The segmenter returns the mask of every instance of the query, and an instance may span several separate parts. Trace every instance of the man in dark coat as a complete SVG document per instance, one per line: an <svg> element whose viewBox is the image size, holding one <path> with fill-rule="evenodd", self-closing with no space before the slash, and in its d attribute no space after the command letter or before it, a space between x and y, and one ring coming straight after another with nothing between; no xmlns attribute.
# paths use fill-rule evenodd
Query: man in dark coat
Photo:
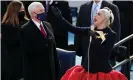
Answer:
<svg viewBox="0 0 133 80"><path fill-rule="evenodd" d="M56 49L54 37L53 32L49 23L45 21L44 21L46 17L45 9L41 3L39 2L34 2L29 5L28 10L31 17L31 18L26 24L22 26L20 33L22 42L22 48L25 54L24 55L24 80L59 80L59 65L58 54L56 53Z"/></svg>
<svg viewBox="0 0 133 80"><path fill-rule="evenodd" d="M95 1L91 1L86 3L82 5L81 5L79 13L77 20L77 26L83 27L86 26L90 27L92 25L91 22L91 16L92 10L94 3L98 3L98 7L99 9L105 7L107 7L111 9L114 15L114 21L111 27L116 33L117 35L116 34L117 38L117 41L119 41L120 33L120 26L121 28L120 24L119 11L117 6L113 4L106 1L98 0L93 0ZM82 56L82 64L83 64L85 57L87 54L88 50L89 40L87 36L81 36L75 35L75 39L74 44L76 48L76 54L80 56Z"/></svg>
<svg viewBox="0 0 133 80"><path fill-rule="evenodd" d="M64 27L58 24L57 23L56 19L55 19L51 10L51 6L57 7L61 12L64 18L71 23L72 23L72 19L71 12L69 5L67 1L53 1L50 5L48 9L48 13L47 20L50 24L51 23L54 33L56 44L56 46L60 48L67 49L68 47L68 30L64 29ZM61 30L58 28L59 26L61 29Z"/></svg>

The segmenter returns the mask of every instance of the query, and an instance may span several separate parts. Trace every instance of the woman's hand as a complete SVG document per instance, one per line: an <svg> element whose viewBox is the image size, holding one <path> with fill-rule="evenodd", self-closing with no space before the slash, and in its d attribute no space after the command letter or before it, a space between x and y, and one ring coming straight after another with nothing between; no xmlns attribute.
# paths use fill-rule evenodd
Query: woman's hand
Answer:
<svg viewBox="0 0 133 80"><path fill-rule="evenodd" d="M53 6L52 5L51 9L55 17L59 20L59 19L63 19L61 12L58 8L56 8Z"/></svg>
<svg viewBox="0 0 133 80"><path fill-rule="evenodd" d="M93 25L91 25L90 28L93 32L95 28L95 26Z"/></svg>

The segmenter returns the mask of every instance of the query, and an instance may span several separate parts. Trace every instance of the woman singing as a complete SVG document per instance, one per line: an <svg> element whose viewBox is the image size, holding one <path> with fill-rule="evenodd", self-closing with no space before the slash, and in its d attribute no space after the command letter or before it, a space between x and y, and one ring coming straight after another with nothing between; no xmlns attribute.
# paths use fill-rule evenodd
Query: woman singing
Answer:
<svg viewBox="0 0 133 80"><path fill-rule="evenodd" d="M127 80L127 78L121 73L117 71L113 70L109 62L109 58L113 47L115 42L116 36L115 32L108 26L113 23L114 17L114 16L112 12L109 8L105 7L105 8L99 10L97 14L94 18L94 26L92 26L89 28L85 27L83 28L79 27L75 27L73 26L69 23L63 18L62 17L60 11L56 8L52 7L53 12L56 17L60 23L67 25L66 24L69 26L66 28L64 28L72 32L72 33L81 35L86 36L88 36L88 41L90 41L89 38L90 35L92 39L90 43L90 48L89 46L88 53L90 53L86 55L86 58L84 62L84 65L80 66L75 66L71 68L65 73L61 79L62 80ZM89 54L89 59L88 57Z"/></svg>

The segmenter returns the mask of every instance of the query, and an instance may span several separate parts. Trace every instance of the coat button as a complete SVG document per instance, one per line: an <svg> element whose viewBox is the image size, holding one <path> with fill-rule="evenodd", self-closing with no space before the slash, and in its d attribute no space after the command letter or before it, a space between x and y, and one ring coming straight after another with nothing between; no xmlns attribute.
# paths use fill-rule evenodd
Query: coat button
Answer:
<svg viewBox="0 0 133 80"><path fill-rule="evenodd" d="M46 44L46 48L48 45L49 44Z"/></svg>

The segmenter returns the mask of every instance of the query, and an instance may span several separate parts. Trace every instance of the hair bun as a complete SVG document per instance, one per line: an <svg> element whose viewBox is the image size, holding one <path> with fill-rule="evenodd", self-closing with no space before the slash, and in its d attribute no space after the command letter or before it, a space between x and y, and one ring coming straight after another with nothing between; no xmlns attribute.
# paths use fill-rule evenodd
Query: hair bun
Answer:
<svg viewBox="0 0 133 80"><path fill-rule="evenodd" d="M111 9L107 7L103 7L105 8L99 9L101 10L108 21L107 22L107 26L108 26L113 23L114 19L114 16Z"/></svg>
<svg viewBox="0 0 133 80"><path fill-rule="evenodd" d="M110 8L106 7L102 8L105 9L107 9L110 13L111 15L112 11Z"/></svg>

